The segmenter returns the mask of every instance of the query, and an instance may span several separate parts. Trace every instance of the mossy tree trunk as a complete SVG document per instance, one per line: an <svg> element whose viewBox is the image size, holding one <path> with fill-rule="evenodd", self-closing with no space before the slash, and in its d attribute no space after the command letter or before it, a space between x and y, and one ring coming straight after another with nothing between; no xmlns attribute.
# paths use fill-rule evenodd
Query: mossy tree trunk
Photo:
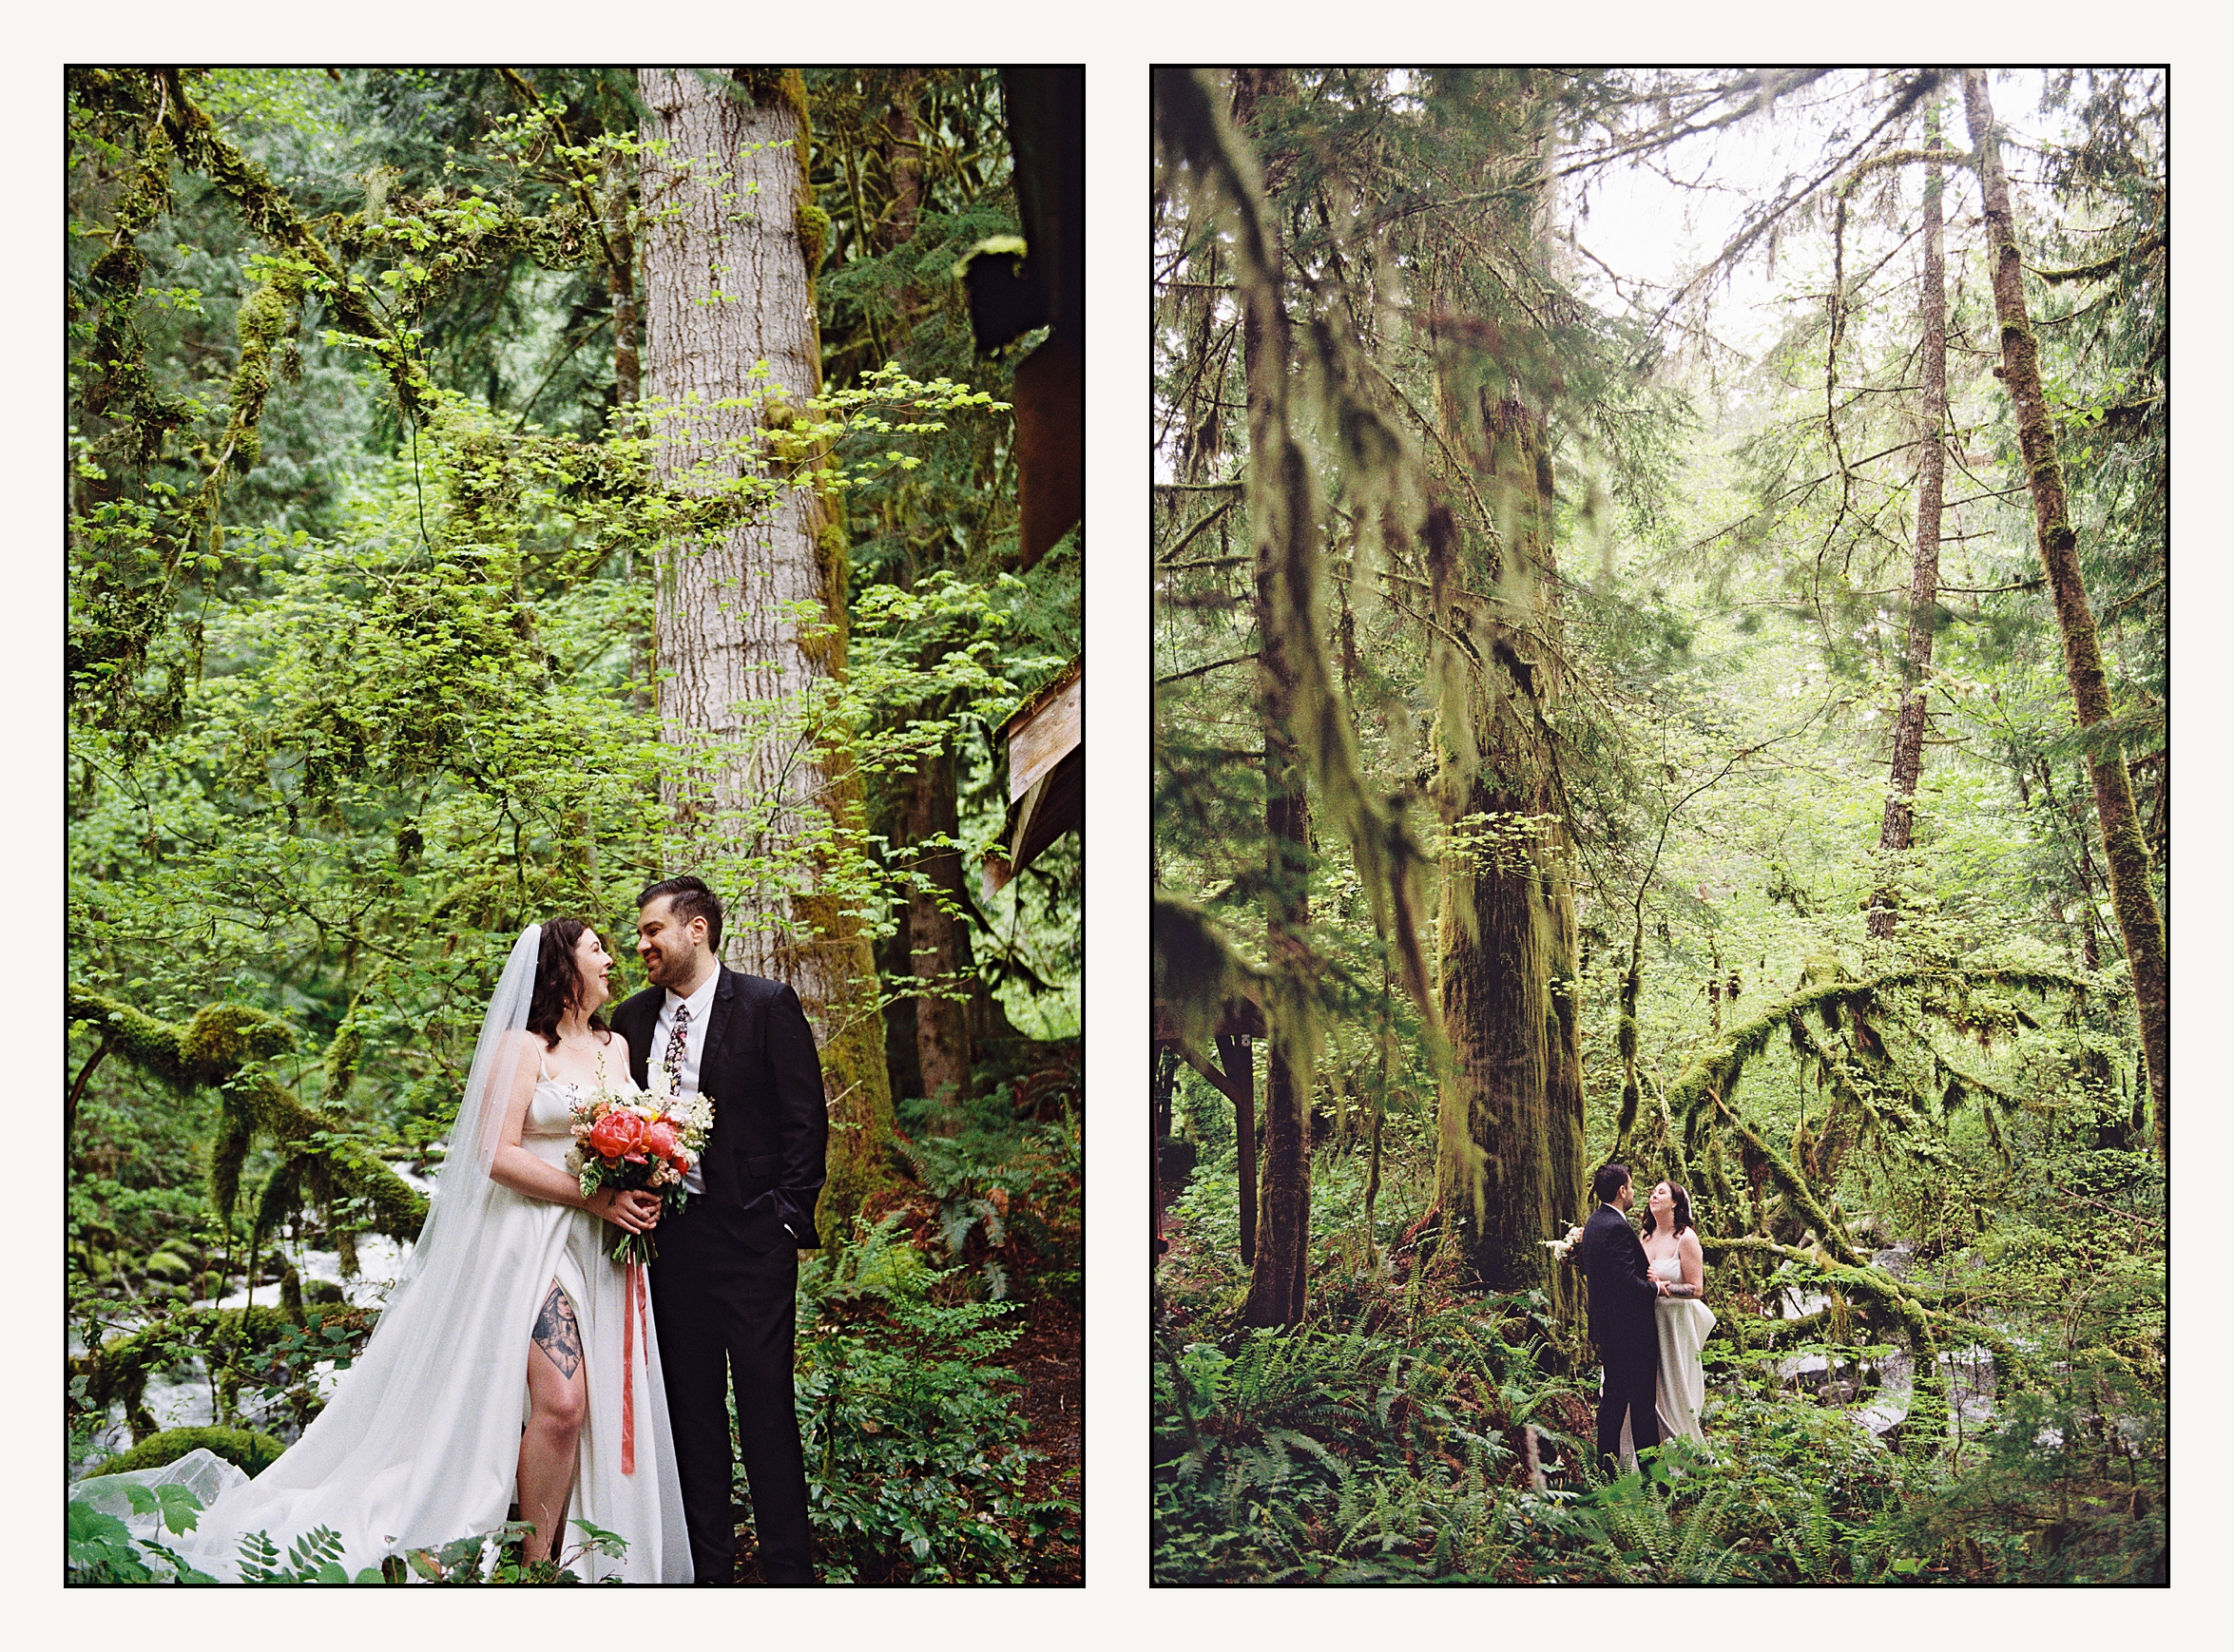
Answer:
<svg viewBox="0 0 2234 1652"><path fill-rule="evenodd" d="M1309 1053L1293 1030L1283 1037L1282 1020L1293 1026L1300 1011L1271 1018L1261 1153L1258 1230L1253 1257L1244 1232L1243 1254L1251 1262L1251 1280L1243 1322L1253 1325L1293 1325L1304 1316L1308 1267L1311 1164L1309 1105L1312 1067ZM1275 979L1300 985L1310 972L1308 803L1300 757L1288 740L1275 738L1272 720L1267 718L1265 757L1267 864L1267 951ZM1249 1199L1247 1155L1242 1156L1243 1199ZM1237 1128L1244 1124L1237 1109Z"/></svg>
<svg viewBox="0 0 2234 1652"><path fill-rule="evenodd" d="M1944 490L1947 405L1947 349L1942 211L1943 170L1935 159L1927 164L1923 190L1922 360L1926 434L1919 462L1916 545L1909 598L1907 644L1902 662L1902 695L1896 724L1888 792L1880 832L1879 854L1889 878L1912 842L1915 793L1919 780L1926 719L1926 675L1933 656ZM1891 891L1880 883L1868 916L1869 933L1880 939L1892 936L1897 922L1897 907ZM1935 97L1926 111L1927 148L1935 155L1941 150L1940 103Z"/></svg>
<svg viewBox="0 0 2234 1652"><path fill-rule="evenodd" d="M1303 1317L1307 1288L1311 1168L1308 1110L1312 1066L1309 810L1303 753L1295 734L1297 679L1280 586L1293 576L1288 564L1320 554L1305 460L1287 431L1287 381L1291 347L1288 319L1276 293L1252 292L1243 310L1243 355L1250 432L1257 621L1261 644L1257 676L1258 711L1263 737L1266 846L1267 1074L1262 1112L1257 1231L1243 1322L1256 1326L1295 1325Z"/></svg>
<svg viewBox="0 0 2234 1652"><path fill-rule="evenodd" d="M2038 338L2032 326L2023 286L2023 264L2007 177L2002 166L1985 69L1963 70L1966 115L1983 186L1989 261L2001 335L2002 375L2017 415L2020 447L2033 502L2038 546L2056 612L2076 719L2083 731L2109 720L2112 710L2096 626L2083 580L2053 429L2040 376ZM2168 1154L2168 982L2163 917L2151 892L2149 853L2140 826L2123 749L2113 739L2090 742L2088 760L2112 896L2128 959L2156 1120L2159 1158Z"/></svg>
<svg viewBox="0 0 2234 1652"><path fill-rule="evenodd" d="M1556 1285L1542 1244L1586 1214L1584 1111L1574 986L1577 942L1563 801L1556 781L1543 711L1554 688L1552 656L1500 614L1553 624L1553 477L1544 413L1508 396L1470 406L1446 387L1443 403L1453 451L1475 458L1500 530L1496 538L1441 503L1432 506L1425 534L1436 617L1464 660L1463 730L1445 702L1436 791L1455 836L1444 864L1437 985L1455 1067L1439 1099L1436 1199L1479 1282L1495 1291Z"/></svg>
<svg viewBox="0 0 2234 1652"><path fill-rule="evenodd" d="M906 1063L923 1095L949 1108L972 1093L973 1045L970 1003L977 979L968 925L969 903L961 854L954 749L944 743L922 758L907 780L903 834L919 883L911 886L902 926L907 941L899 972L925 982L927 989L915 994L906 1018L914 1047ZM882 156L891 180L891 210L871 231L872 245L888 254L914 240L921 213L923 153L913 114L920 85L918 70L906 69L897 77ZM896 332L903 334L922 298L911 280L901 279L891 292ZM890 354L872 310L871 323L879 354ZM920 715L941 718L948 707L929 704ZM889 508L905 513L904 502ZM949 1125L959 1122L950 1109Z"/></svg>
<svg viewBox="0 0 2234 1652"><path fill-rule="evenodd" d="M857 918L819 887L818 864L775 861L860 808L857 779L834 770L799 708L819 680L843 671L848 572L847 538L829 503L804 488L788 490L723 532L670 541L659 548L656 631L663 736L683 759L665 797L683 840L676 861L713 869L731 852L757 860L761 868L728 890L724 958L735 968L793 985L817 1033L833 1128L818 1222L838 1243L865 1196L883 1181L893 1120L870 939ZM739 69L727 80L688 69L639 70L647 115L641 172L645 226L640 240L648 327L645 366L658 479L678 491L705 494L754 463L767 429L787 427L820 392L820 351L813 279L827 231L807 182L809 132L803 85L797 70Z"/></svg>

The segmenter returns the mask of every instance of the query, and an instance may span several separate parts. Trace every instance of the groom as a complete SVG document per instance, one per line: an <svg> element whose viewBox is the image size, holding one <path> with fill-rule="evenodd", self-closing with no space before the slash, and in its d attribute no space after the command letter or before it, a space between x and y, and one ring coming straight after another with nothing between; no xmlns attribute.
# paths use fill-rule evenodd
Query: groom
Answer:
<svg viewBox="0 0 2234 1652"><path fill-rule="evenodd" d="M612 1025L627 1042L632 1076L648 1088L654 1066L673 1071L681 1091L712 1097L715 1118L700 1162L685 1178L688 1204L656 1229L657 1256L649 1270L664 1375L697 1583L728 1583L734 1568L728 1381L734 1373L738 1428L763 1576L772 1585L813 1585L805 1477L794 1409L793 1365L798 1251L819 1245L813 1220L829 1127L813 1033L792 987L731 970L718 961L722 917L720 901L700 878L685 875L653 884L641 894L637 949L652 984L615 1011Z"/></svg>
<svg viewBox="0 0 2234 1652"><path fill-rule="evenodd" d="M1604 1361L1604 1386L1597 1416L1598 1452L1610 1465L1617 1463L1624 1414L1628 1417L1633 1447L1641 1452L1659 1444L1655 1386L1659 1354L1655 1313L1662 1287L1651 1279L1644 1248L1625 1215L1634 1202L1630 1172L1620 1162L1608 1162L1594 1173L1593 1195L1600 1202L1585 1227L1577 1251L1589 1282L1589 1330Z"/></svg>

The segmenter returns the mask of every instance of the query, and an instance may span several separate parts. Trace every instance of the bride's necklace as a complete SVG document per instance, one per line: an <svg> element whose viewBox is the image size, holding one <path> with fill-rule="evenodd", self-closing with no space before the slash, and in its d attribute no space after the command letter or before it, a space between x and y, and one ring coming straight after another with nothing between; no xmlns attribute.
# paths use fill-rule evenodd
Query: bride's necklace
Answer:
<svg viewBox="0 0 2234 1652"><path fill-rule="evenodd" d="M597 1058L603 1055L604 1047L592 1034L585 1030L578 1040L562 1033L559 1037L558 1047L560 1050Z"/></svg>

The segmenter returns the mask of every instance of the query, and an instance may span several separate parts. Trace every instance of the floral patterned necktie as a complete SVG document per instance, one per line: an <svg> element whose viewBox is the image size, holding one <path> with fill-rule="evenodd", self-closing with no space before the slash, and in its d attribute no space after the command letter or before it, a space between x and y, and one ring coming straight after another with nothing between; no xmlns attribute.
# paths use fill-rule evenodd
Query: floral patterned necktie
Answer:
<svg viewBox="0 0 2234 1652"><path fill-rule="evenodd" d="M664 1065L673 1083L674 1088L679 1092L683 1085L683 1066L685 1057L690 1014L687 1003L678 1004L664 1058Z"/></svg>

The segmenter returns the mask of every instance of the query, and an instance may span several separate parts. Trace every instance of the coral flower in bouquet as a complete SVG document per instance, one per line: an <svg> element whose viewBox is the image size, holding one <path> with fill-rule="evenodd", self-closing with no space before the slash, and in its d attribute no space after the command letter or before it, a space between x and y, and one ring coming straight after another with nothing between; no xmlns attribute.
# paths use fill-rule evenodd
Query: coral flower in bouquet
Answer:
<svg viewBox="0 0 2234 1652"><path fill-rule="evenodd" d="M605 1188L656 1193L662 1201L662 1217L682 1210L687 1199L683 1181L701 1154L714 1116L713 1099L703 1095L686 1100L674 1093L671 1076L657 1068L652 1075L659 1087L649 1092L616 1093L603 1079L594 1090L579 1095L571 1109L574 1143L567 1162L586 1198ZM625 1233L609 1254L614 1261L644 1263L657 1255L651 1233Z"/></svg>

